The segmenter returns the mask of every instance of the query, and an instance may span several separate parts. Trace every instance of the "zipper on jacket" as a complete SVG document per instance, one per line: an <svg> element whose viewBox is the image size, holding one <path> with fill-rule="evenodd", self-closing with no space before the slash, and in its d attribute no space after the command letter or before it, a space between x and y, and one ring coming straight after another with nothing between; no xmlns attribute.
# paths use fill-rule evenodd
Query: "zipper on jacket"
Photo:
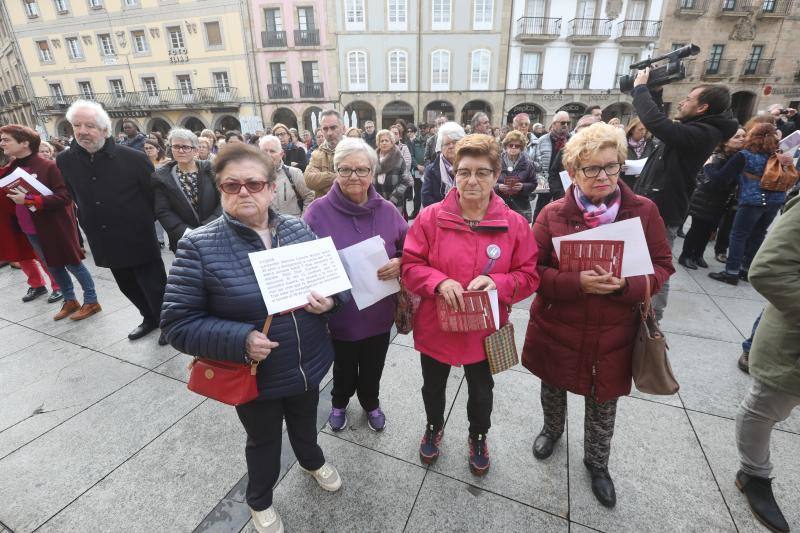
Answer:
<svg viewBox="0 0 800 533"><path fill-rule="evenodd" d="M595 391L596 371L596 364L593 363L592 368L592 372L591 393L591 397L596 401Z"/></svg>
<svg viewBox="0 0 800 533"><path fill-rule="evenodd" d="M304 383L304 390L307 391L308 389L308 383L306 375L302 367L302 350L300 344L300 338L298 325L296 320L295 313L293 312L291 313L295 328L296 336L298 347L299 360L298 361L298 367L303 377Z"/></svg>

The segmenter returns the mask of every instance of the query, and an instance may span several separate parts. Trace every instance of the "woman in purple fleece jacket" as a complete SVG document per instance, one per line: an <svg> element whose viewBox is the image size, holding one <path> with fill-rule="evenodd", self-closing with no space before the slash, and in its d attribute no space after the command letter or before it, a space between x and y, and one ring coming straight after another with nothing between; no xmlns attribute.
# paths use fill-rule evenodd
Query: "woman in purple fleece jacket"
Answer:
<svg viewBox="0 0 800 533"><path fill-rule="evenodd" d="M393 204L383 199L377 192L372 184L378 161L375 151L360 138L345 138L337 145L333 159L336 179L331 189L325 196L314 201L307 209L304 219L319 238L331 237L339 250L378 235L382 238L390 261L375 273L381 281L399 278L403 245L408 226ZM385 416L380 408L379 385L390 340L390 331L394 321L395 299L390 296L360 311L352 299L337 313L330 318L329 325L335 353L333 372L332 407L328 422L333 431L343 430L347 424L346 409L350 398L356 393L362 408L366 411L368 424L373 431L381 431L385 425Z"/></svg>

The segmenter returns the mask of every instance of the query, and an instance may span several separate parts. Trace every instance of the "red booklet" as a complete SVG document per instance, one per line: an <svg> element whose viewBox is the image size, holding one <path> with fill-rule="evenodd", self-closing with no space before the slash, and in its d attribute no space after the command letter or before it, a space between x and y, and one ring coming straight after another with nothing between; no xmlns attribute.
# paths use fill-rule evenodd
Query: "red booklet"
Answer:
<svg viewBox="0 0 800 533"><path fill-rule="evenodd" d="M21 189L25 194L31 193L34 194L38 194L37 189L29 183L23 177L19 177L0 187L4 195L8 193L17 188Z"/></svg>
<svg viewBox="0 0 800 533"><path fill-rule="evenodd" d="M607 272L611 272L613 276L619 278L621 274L624 246L624 241L576 240L563 240L560 244L559 270L563 272L578 272L590 270L594 270L595 266L599 266Z"/></svg>
<svg viewBox="0 0 800 533"><path fill-rule="evenodd" d="M504 180L504 184L510 189L511 189L515 186L521 181L519 177L517 176L506 176ZM510 194L510 191L506 194Z"/></svg>
<svg viewBox="0 0 800 533"><path fill-rule="evenodd" d="M496 330L494 313L489 291L465 291L463 295L466 311L455 311L449 306L441 295L436 295L436 308L440 329L447 332L461 332L492 331Z"/></svg>

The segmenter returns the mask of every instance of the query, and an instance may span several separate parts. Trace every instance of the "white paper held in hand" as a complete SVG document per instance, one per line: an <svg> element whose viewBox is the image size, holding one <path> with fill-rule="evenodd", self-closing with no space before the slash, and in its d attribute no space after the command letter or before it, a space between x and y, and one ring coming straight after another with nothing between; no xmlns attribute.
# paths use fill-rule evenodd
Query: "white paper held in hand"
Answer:
<svg viewBox="0 0 800 533"><path fill-rule="evenodd" d="M270 315L305 306L308 302L307 297L313 290L325 297L350 289L351 285L335 247L331 238L327 237L322 239L250 253L249 256L263 299Z"/></svg>
<svg viewBox="0 0 800 533"><path fill-rule="evenodd" d="M647 243L645 237L640 217L636 217L618 222L599 226L588 230L552 239L553 244L556 254L560 258L560 242L567 240L609 240L624 241L624 247L621 276L626 277L653 274L654 271Z"/></svg>
<svg viewBox="0 0 800 533"><path fill-rule="evenodd" d="M358 309L362 310L393 294L399 292L400 286L397 280L382 281L378 279L377 272L380 268L386 265L390 260L386 251L383 239L379 236L375 236L338 251L339 255L352 285L351 293Z"/></svg>
<svg viewBox="0 0 800 533"><path fill-rule="evenodd" d="M44 196L54 195L52 191L38 180L36 175L32 175L23 169L18 167L12 172L1 179L0 180L0 188L4 188L15 181L21 179L25 181L41 195Z"/></svg>
<svg viewBox="0 0 800 533"><path fill-rule="evenodd" d="M561 180L563 188L565 192L567 191L572 182L570 177L568 171L564 170L559 173L559 176Z"/></svg>
<svg viewBox="0 0 800 533"><path fill-rule="evenodd" d="M640 175L648 159L647 157L643 159L633 160L625 160L623 172L628 175Z"/></svg>

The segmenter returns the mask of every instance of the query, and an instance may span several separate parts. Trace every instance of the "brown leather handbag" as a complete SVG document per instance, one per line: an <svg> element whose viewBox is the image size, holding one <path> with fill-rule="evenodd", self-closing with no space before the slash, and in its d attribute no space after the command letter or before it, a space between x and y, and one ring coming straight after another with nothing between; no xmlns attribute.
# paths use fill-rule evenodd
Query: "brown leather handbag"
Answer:
<svg viewBox="0 0 800 533"><path fill-rule="evenodd" d="M766 164L762 176L760 177L744 171L745 176L751 179L760 179L760 187L765 190L776 192L785 192L792 188L798 181L798 172L793 164L786 165L782 165L776 154L771 155Z"/></svg>
<svg viewBox="0 0 800 533"><path fill-rule="evenodd" d="M636 388L641 392L657 395L671 395L677 393L679 389L679 385L675 378L667 355L668 345L666 339L655 318L651 303L651 282L649 276L646 276L646 295L644 303L640 304L640 324L634 344L632 362L633 378Z"/></svg>

